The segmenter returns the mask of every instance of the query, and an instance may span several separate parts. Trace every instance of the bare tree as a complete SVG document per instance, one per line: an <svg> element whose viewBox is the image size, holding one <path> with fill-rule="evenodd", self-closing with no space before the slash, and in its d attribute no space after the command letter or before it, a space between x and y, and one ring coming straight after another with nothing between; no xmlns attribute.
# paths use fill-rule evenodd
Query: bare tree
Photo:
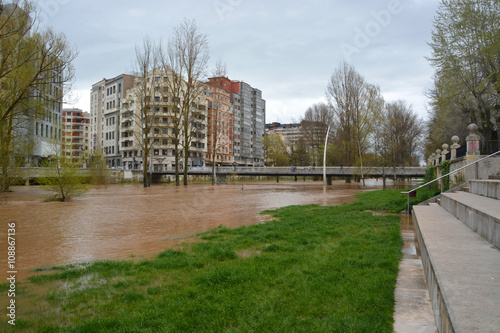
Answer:
<svg viewBox="0 0 500 333"><path fill-rule="evenodd" d="M420 139L423 133L423 123L403 99L398 101L387 103L385 107L384 119L383 136L385 140L385 145L387 149L389 163L394 167L401 165L405 165L410 166L418 163L417 148L420 143Z"/></svg>
<svg viewBox="0 0 500 333"><path fill-rule="evenodd" d="M144 187L150 187L152 174L148 176L148 165L151 172L152 164L152 159L150 155L155 139L155 114L156 108L155 91L157 84L156 78L159 70L158 65L158 50L154 43L148 38L144 38L142 47L136 47L136 55L135 62L136 68L135 75L137 76L134 88L129 91L129 95L124 104L131 108L125 112L133 116L135 120L135 128L133 132L135 139L142 151L143 157L143 180Z"/></svg>
<svg viewBox="0 0 500 333"><path fill-rule="evenodd" d="M233 131L232 114L231 93L219 87L217 81L221 78L226 78L227 72L226 65L220 60L218 60L212 73L213 77L206 84L206 95L208 100L207 145L207 153L212 163L212 185L215 185L216 173L216 164L232 164L233 160L232 147L233 140L232 129Z"/></svg>
<svg viewBox="0 0 500 333"><path fill-rule="evenodd" d="M22 151L21 147L26 147L25 140L26 136L33 134L35 120L51 116L48 112L48 106L62 102L64 85L68 91L74 77L74 70L71 63L78 53L70 47L63 34L59 34L50 29L37 29L36 24L36 18L35 6L32 2L18 0L8 4L0 3L0 85L0 191L8 191L12 181L17 175L19 166L23 164L30 151Z"/></svg>
<svg viewBox="0 0 500 333"><path fill-rule="evenodd" d="M227 75L227 67L225 63L220 59L216 62L214 69L212 71L212 76L215 77L226 77Z"/></svg>
<svg viewBox="0 0 500 333"><path fill-rule="evenodd" d="M331 108L324 103L317 103L308 108L305 113L303 118L300 121L302 134L306 146L309 153L311 162L315 164L319 163L322 156L321 150L324 144L327 131L329 126L333 126L333 113Z"/></svg>
<svg viewBox="0 0 500 333"><path fill-rule="evenodd" d="M205 73L209 56L207 36L199 32L196 22L186 20L174 29L173 35L168 44L167 53L164 58L163 64L165 68L176 74L176 82L170 87L179 90L173 92L176 100L179 106L179 117L176 121L175 135L177 139L173 138L178 148L182 146L184 162L184 185L187 185L187 179L189 160L192 147L193 139L203 139L205 129L206 115L206 101L204 98L204 88L202 83ZM175 148L176 160L176 175L178 174L178 167L179 149ZM176 184L178 184L178 177L176 176ZM181 80L185 80L183 84Z"/></svg>
<svg viewBox="0 0 500 333"><path fill-rule="evenodd" d="M381 107L383 103L379 88L374 85L366 83L363 77L357 72L353 66L344 62L332 75L328 83L327 88L326 95L330 105L334 112L337 132L342 142L342 153L348 165L354 165L358 163L361 167L361 175L363 178L363 155L369 147L370 141L369 139L374 129L373 125L376 114L381 112Z"/></svg>

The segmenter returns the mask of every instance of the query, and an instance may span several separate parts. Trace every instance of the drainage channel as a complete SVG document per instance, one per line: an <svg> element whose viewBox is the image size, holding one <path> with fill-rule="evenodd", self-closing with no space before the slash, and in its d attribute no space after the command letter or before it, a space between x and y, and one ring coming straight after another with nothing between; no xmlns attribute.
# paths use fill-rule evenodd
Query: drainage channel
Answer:
<svg viewBox="0 0 500 333"><path fill-rule="evenodd" d="M406 214L402 214L400 227L404 243L402 250L403 256L399 266L399 272L396 285L395 296L394 331L399 333L408 332L435 333L437 331L427 286L425 281L423 268L421 259L419 255L418 246L411 217Z"/></svg>

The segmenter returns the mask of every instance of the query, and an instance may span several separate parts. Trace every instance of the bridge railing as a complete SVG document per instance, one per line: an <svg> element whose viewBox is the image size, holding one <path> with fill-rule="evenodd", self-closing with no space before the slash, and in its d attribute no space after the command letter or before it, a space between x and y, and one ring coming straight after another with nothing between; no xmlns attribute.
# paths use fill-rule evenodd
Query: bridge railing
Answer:
<svg viewBox="0 0 500 333"><path fill-rule="evenodd" d="M287 175L291 175L295 174L300 175L308 174L315 175L322 175L324 169L320 167L297 166L295 167L287 167L218 167L216 171L219 174L229 175L230 174L244 174L267 175L274 175L278 174ZM361 175L361 172L366 175L371 175L371 174L392 176L397 175L424 175L426 167L365 167L362 171L360 167L329 166L331 167L326 167L326 173L330 175ZM200 170L203 168L198 168L192 171Z"/></svg>

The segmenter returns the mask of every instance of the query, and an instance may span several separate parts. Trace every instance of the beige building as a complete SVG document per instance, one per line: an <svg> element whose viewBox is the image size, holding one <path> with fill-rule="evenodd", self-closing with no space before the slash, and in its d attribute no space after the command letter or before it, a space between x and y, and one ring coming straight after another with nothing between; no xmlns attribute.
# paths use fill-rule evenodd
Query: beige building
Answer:
<svg viewBox="0 0 500 333"><path fill-rule="evenodd" d="M172 78L172 74L157 70L149 74L144 83L139 77L135 79L134 88L127 91L127 96L122 105L120 116L120 136L119 141L122 163L126 169L142 169L146 163L144 155L142 124L147 122L151 128L149 139L154 140L147 160L152 161L155 171L175 169L175 143L174 138L175 124L184 120L178 111L183 101L174 97L168 85ZM204 95L200 94L196 101L192 103L189 122L189 129L191 138L189 148L190 153L188 167L201 167L205 165L205 154L207 142L206 132L207 114L207 100ZM183 166L184 161L182 147L184 143L183 128L180 132L180 158L179 163ZM187 88L184 82L180 89ZM147 108L144 114L140 108Z"/></svg>
<svg viewBox="0 0 500 333"><path fill-rule="evenodd" d="M301 129L301 125L298 123L282 124L277 122L273 122L273 123L265 125L265 134L273 133L279 135L285 144L289 153L291 152L291 147L296 144L302 136Z"/></svg>

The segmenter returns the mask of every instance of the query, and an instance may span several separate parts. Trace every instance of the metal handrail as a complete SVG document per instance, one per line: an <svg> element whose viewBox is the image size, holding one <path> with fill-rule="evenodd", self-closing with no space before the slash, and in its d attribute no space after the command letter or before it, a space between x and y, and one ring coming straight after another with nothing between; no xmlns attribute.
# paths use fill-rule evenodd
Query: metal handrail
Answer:
<svg viewBox="0 0 500 333"><path fill-rule="evenodd" d="M403 194L407 194L408 196L407 212L410 213L409 202L409 194L417 191L417 190L434 182L442 179L450 175L463 169L467 168L480 162L495 155L500 153L500 149L499 151L484 157L471 163L452 171L448 173L447 174L432 180L424 184L417 187L406 192L400 192ZM442 188L441 191L443 190Z"/></svg>

